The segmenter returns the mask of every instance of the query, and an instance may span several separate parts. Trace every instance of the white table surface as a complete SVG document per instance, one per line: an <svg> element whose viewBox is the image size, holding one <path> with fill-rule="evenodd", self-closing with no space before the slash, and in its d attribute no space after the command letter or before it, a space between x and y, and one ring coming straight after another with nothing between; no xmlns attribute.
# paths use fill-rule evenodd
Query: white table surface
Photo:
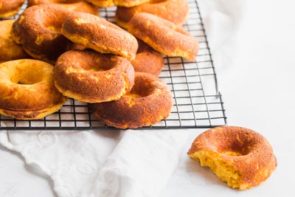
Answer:
<svg viewBox="0 0 295 197"><path fill-rule="evenodd" d="M187 159L186 152L195 136L203 130L189 130L191 137L188 141L180 163L175 173L164 190L162 197L197 196L266 196L295 196L294 186L295 182L295 132L293 128L295 105L295 57L294 45L295 41L295 22L294 1L264 0L257 1L227 0L201 0L201 6L209 35L209 39L214 57L218 75L220 88L225 102L229 124L249 127L262 133L272 144L278 160L278 167L270 179L260 186L253 189L241 192L229 189L207 170L202 168L197 163ZM20 157L0 148L0 197L55 197L50 188L50 182L46 178L31 172L23 163ZM243 2L243 8L248 11L242 14L230 6L223 6L222 11L234 17L229 26L232 30L225 33L219 30L229 23L222 23L224 18L216 13L216 4L236 3ZM225 39L215 39L220 35ZM235 18L243 18L237 22ZM214 25L209 24L220 24L224 26Z"/></svg>

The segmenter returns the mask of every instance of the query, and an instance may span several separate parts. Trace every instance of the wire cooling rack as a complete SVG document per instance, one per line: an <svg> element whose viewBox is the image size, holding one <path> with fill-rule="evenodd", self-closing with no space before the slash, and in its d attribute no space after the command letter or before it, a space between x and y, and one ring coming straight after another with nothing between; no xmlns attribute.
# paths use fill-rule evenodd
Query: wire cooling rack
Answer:
<svg viewBox="0 0 295 197"><path fill-rule="evenodd" d="M189 0L190 13L187 22L184 26L192 35L198 38L200 45L200 50L196 61L187 61L179 57L165 57L165 66L161 73L160 78L167 83L172 92L174 101L173 109L169 117L161 122L145 129L162 129L193 128L208 128L226 124L226 117L221 94L218 90L218 86L213 62L199 7L197 0ZM45 118L40 120L28 121L22 121L0 116L0 129L26 130L37 129L92 129L107 128L104 124L99 121L93 119L88 109L88 105L71 99L63 107L60 111ZM114 21L115 8L100 9L100 15L110 21ZM22 10L26 9L24 5Z"/></svg>

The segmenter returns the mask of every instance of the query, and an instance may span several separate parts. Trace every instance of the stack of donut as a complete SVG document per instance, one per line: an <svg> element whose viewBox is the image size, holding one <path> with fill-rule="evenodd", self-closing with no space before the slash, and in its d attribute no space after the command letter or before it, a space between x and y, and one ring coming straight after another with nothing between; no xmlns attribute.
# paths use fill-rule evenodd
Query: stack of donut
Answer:
<svg viewBox="0 0 295 197"><path fill-rule="evenodd" d="M0 21L0 88L0 114L18 119L40 119L60 109L68 97L83 102L89 103L94 117L102 121L107 125L123 129L150 126L168 117L171 111L173 102L170 90L158 77L164 64L163 55L172 56L178 56L194 61L198 52L198 41L180 26L185 22L188 12L188 4L186 0L91 0L84 1L78 0L28 0L29 7L15 20L6 20ZM0 18L7 19L17 13L24 2L23 0L0 0ZM105 7L117 5L116 25L98 16L98 7Z"/></svg>

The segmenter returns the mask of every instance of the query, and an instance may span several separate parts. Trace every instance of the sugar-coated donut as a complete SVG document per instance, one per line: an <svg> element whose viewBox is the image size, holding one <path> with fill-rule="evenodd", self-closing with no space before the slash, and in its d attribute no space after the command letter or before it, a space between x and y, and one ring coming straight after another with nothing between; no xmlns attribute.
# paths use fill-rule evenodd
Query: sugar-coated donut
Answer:
<svg viewBox="0 0 295 197"><path fill-rule="evenodd" d="M3 18L8 18L17 14L17 13L23 4L25 0L0 0L0 19Z"/></svg>
<svg viewBox="0 0 295 197"><path fill-rule="evenodd" d="M167 86L156 77L150 74L137 72L135 75L135 84L131 91L118 100L110 102L95 104L92 105L93 114L95 118L103 121L106 125L122 129L133 128L137 128L151 125L156 123L166 118L170 114L172 107L172 97L170 92Z"/></svg>
<svg viewBox="0 0 295 197"><path fill-rule="evenodd" d="M51 61L55 61L57 57L65 51L70 43L65 37L60 34L60 29L62 25L64 18L71 12L66 9L61 7L54 4L42 4L27 8L23 13L16 21L13 26L12 37L16 43L21 44L25 51L31 56L37 59L39 59Z"/></svg>
<svg viewBox="0 0 295 197"><path fill-rule="evenodd" d="M4 21L0 21L0 62L8 61L11 60L20 59L24 58L28 56L24 51L21 46L18 45L12 40L11 35L12 26L14 22L14 20L2 20Z"/></svg>
<svg viewBox="0 0 295 197"><path fill-rule="evenodd" d="M108 7L115 6L131 7L139 5L151 1L149 0L85 0L99 7Z"/></svg>
<svg viewBox="0 0 295 197"><path fill-rule="evenodd" d="M201 166L207 166L223 181L233 188L243 190L258 185L269 177L276 167L277 164L276 159L271 146L263 136L249 129L238 127L226 126L207 130L195 139L188 153L189 157L200 162Z"/></svg>
<svg viewBox="0 0 295 197"><path fill-rule="evenodd" d="M152 74L158 76L160 73L164 65L164 60L161 54L154 50L150 47L141 41L139 41L139 47L137 53L136 58L131 62L136 72L144 72Z"/></svg>
<svg viewBox="0 0 295 197"><path fill-rule="evenodd" d="M115 100L117 100L125 94L130 91L134 83L134 70L130 62L126 59L118 56L101 54L91 51L76 51L72 50L63 54L59 57L54 70L55 85L60 92L66 96L84 102L93 103L97 103Z"/></svg>
<svg viewBox="0 0 295 197"><path fill-rule="evenodd" d="M109 53L125 57L131 60L135 58L138 45L136 38L132 35L126 31L102 18L94 16L89 14L83 13L76 13L68 16L65 20L63 24L61 32L65 36L74 43L82 45L86 47L94 50L101 53Z"/></svg>
<svg viewBox="0 0 295 197"><path fill-rule="evenodd" d="M130 32L138 38L143 41L156 50L166 55L171 56L180 56L190 60L194 60L195 59L199 49L198 41L193 37L188 34L184 29L166 20L154 15L146 13L139 13L134 15L128 24L128 31Z"/></svg>
<svg viewBox="0 0 295 197"><path fill-rule="evenodd" d="M66 100L56 89L53 82L53 66L42 61L26 59L19 60L15 60L6 62L0 64L0 114L18 119L40 119L59 110Z"/></svg>
<svg viewBox="0 0 295 197"><path fill-rule="evenodd" d="M72 11L76 11L88 13L95 15L97 15L99 14L98 9L90 4L80 0L71 0L67 1L63 0L29 0L28 4L30 6L42 4L47 4L51 3L56 4L65 8Z"/></svg>
<svg viewBox="0 0 295 197"><path fill-rule="evenodd" d="M186 20L188 13L189 9L187 0L165 0L161 1L157 0L153 0L153 1L133 7L128 8L126 7L118 7L116 11L116 23L125 28L127 28L128 23L133 16L137 13L144 12L159 16L160 17L170 21L178 25L182 25Z"/></svg>

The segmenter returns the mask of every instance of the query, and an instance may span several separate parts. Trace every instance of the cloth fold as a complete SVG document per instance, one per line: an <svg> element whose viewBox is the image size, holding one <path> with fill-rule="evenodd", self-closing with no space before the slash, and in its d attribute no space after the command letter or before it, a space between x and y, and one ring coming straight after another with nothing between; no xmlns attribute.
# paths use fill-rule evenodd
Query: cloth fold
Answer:
<svg viewBox="0 0 295 197"><path fill-rule="evenodd" d="M179 154L187 138L187 133L179 131L132 131L116 132L112 131L104 132L82 131L77 132L69 131L44 131L40 132L30 131L25 132L21 131L2 131L0 134L0 144L10 150L18 153L23 157L26 164L37 170L41 170L53 181L53 191L60 197L154 197L159 195L177 166L179 159Z"/></svg>

